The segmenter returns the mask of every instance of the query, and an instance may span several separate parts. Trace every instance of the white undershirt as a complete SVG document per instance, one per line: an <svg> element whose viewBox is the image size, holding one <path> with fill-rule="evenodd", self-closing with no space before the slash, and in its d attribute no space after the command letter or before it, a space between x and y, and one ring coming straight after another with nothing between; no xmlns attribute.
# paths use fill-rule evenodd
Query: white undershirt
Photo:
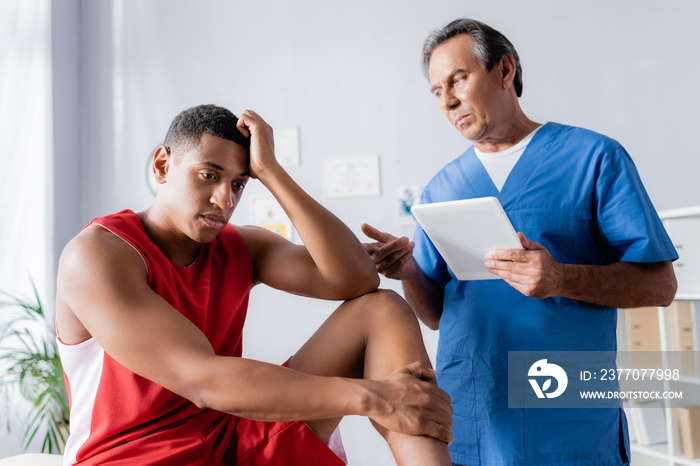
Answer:
<svg viewBox="0 0 700 466"><path fill-rule="evenodd" d="M505 182L513 168L516 164L534 135L541 126L539 126L519 142L513 146L503 151L497 152L483 152L474 147L475 152L496 187L500 192Z"/></svg>

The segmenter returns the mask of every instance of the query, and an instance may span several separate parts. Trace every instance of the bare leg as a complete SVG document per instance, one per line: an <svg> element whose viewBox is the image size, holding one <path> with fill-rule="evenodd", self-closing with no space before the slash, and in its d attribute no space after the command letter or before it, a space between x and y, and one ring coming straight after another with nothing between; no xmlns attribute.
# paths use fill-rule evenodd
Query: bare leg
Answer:
<svg viewBox="0 0 700 466"><path fill-rule="evenodd" d="M398 368L419 360L427 367L431 366L425 349L417 320L407 303L394 292L381 290L342 304L294 356L290 362L290 368L315 375L350 377L372 379L381 379ZM446 444L430 437L412 436L390 431L373 422L374 426L389 444L398 465L451 465ZM308 421L309 426L324 440L328 439L339 423L340 419Z"/></svg>

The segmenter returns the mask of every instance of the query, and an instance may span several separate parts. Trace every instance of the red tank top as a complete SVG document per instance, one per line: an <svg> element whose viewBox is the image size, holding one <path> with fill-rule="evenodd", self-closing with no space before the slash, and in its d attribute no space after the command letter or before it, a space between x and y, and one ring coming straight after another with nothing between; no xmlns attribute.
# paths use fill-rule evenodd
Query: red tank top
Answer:
<svg viewBox="0 0 700 466"><path fill-rule="evenodd" d="M113 359L92 338L76 345L59 344L71 404L70 435L64 454L64 465L83 461L87 464L103 464L134 456L141 458L128 464L211 464L220 462L226 446L216 444L228 426L221 422L228 415L210 410L202 410L186 399L126 369ZM149 286L198 327L207 337L216 354L224 356L242 356L242 333L252 281L252 260L249 251L233 226L229 225L210 243L201 245L199 255L192 265L185 267L170 261L148 237L138 216L129 209L118 213L93 220L90 225L100 225L125 241L139 253L147 269Z"/></svg>

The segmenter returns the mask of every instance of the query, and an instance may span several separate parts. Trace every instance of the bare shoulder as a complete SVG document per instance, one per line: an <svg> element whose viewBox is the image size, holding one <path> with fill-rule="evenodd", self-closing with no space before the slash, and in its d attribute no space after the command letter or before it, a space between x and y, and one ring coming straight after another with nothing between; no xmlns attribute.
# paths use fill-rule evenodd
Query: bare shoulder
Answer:
<svg viewBox="0 0 700 466"><path fill-rule="evenodd" d="M138 267L146 274L146 270L137 252L126 242L108 230L98 225L92 225L81 232L68 243L62 252L59 264L59 278L62 273L79 273L91 267L98 267L103 264L117 269Z"/></svg>
<svg viewBox="0 0 700 466"><path fill-rule="evenodd" d="M142 281L147 285L147 271L138 253L123 240L99 225L93 225L82 231L67 244L60 256L57 279L56 312L56 323L61 339L67 343L76 343L92 337L81 322L79 304L89 298L103 295L105 288L121 283L125 280Z"/></svg>

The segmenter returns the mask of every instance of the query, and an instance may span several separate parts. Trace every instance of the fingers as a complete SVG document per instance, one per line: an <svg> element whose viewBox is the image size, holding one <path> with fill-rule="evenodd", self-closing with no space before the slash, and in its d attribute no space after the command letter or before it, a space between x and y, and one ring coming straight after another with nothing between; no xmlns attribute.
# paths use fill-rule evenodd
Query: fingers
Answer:
<svg viewBox="0 0 700 466"><path fill-rule="evenodd" d="M494 274L498 271L510 273L514 275L521 275L537 277L543 275L545 269L553 264L553 260L548 250L538 243L529 240L522 235L523 246L527 249L516 249L494 250L487 252L484 266ZM497 273L497 275L504 277L504 275Z"/></svg>
<svg viewBox="0 0 700 466"><path fill-rule="evenodd" d="M385 260L389 256L401 251L397 256L395 260L399 257L412 250L415 244L405 237L398 238L390 234L380 231L368 224L362 224L361 229L365 235L377 241L377 243L363 243L366 249L369 253L374 255L375 263Z"/></svg>
<svg viewBox="0 0 700 466"><path fill-rule="evenodd" d="M539 250L548 251L545 247L539 243L529 240L522 232L518 232L517 234L524 249L497 249L486 252L486 260L495 260L515 262L526 262L530 260L532 256L529 255L529 251L535 251Z"/></svg>
<svg viewBox="0 0 700 466"><path fill-rule="evenodd" d="M248 129L248 127L245 120L242 117L238 119L236 126L239 131L244 137L248 138L250 137L250 133Z"/></svg>
<svg viewBox="0 0 700 466"><path fill-rule="evenodd" d="M424 421L421 426L423 434L437 439L445 443L450 444L452 440L452 420L453 410L450 404L448 396L448 401L438 403L430 407L431 410L427 413Z"/></svg>
<svg viewBox="0 0 700 466"><path fill-rule="evenodd" d="M493 250L486 252L486 260L501 261L516 263L521 263L530 262L537 252L545 249L537 243L527 241L534 247L527 249L513 249Z"/></svg>
<svg viewBox="0 0 700 466"><path fill-rule="evenodd" d="M414 244L406 238L402 238L378 248L371 254L372 259L378 271L389 278L403 279L403 273L408 265L413 259L413 250Z"/></svg>
<svg viewBox="0 0 700 466"><path fill-rule="evenodd" d="M422 370L422 365L419 361L415 361L415 362L408 364L397 369L395 372L401 372L406 373L412 375L417 378L419 378Z"/></svg>
<svg viewBox="0 0 700 466"><path fill-rule="evenodd" d="M249 127L253 124L253 119L248 110L244 110L239 117L236 126L239 131L248 139L251 135Z"/></svg>
<svg viewBox="0 0 700 466"><path fill-rule="evenodd" d="M381 243L361 243L364 248L368 254L372 255L375 251L381 247Z"/></svg>
<svg viewBox="0 0 700 466"><path fill-rule="evenodd" d="M239 131L246 137L250 137L252 128L259 125L269 126L262 117L252 110L246 108L241 114L238 119L236 126Z"/></svg>
<svg viewBox="0 0 700 466"><path fill-rule="evenodd" d="M521 292L529 286L536 283L529 275L514 273L506 270L502 270L489 268L488 270L495 275L499 276L501 278L514 288Z"/></svg>
<svg viewBox="0 0 700 466"><path fill-rule="evenodd" d="M388 242L397 238L390 234L380 231L368 224L364 223L361 227L362 232L367 236L377 241L384 242Z"/></svg>
<svg viewBox="0 0 700 466"><path fill-rule="evenodd" d="M502 249L498 250L492 250L487 252L485 256L487 260L501 261L516 262L526 262L528 258L526 249Z"/></svg>
<svg viewBox="0 0 700 466"><path fill-rule="evenodd" d="M428 391L432 397L442 400L441 407L440 409L451 414L452 410L450 405L451 399L447 392L438 387L435 380L437 371L431 367L425 365L418 361L404 366L396 370L395 372L402 372L413 376L421 381L429 384Z"/></svg>
<svg viewBox="0 0 700 466"><path fill-rule="evenodd" d="M430 367L425 367L421 362L417 361L410 364L404 366L396 370L398 371L402 371L422 380L432 379L435 377L436 371Z"/></svg>
<svg viewBox="0 0 700 466"><path fill-rule="evenodd" d="M383 245L382 245L374 251L373 256L375 263L387 260L392 256L393 256L392 264L394 262L406 254L411 254L415 244L406 237L401 237Z"/></svg>
<svg viewBox="0 0 700 466"><path fill-rule="evenodd" d="M449 395L437 386L435 378L436 371L427 365L417 362L413 362L397 369L386 378L396 382L402 387L398 393L402 394L392 403L393 407L388 417L380 416L374 419L386 428L411 435L423 435L432 437L449 444L452 439L452 417L453 411Z"/></svg>
<svg viewBox="0 0 700 466"><path fill-rule="evenodd" d="M449 445L452 442L453 436L451 429L451 423L449 427L448 427L438 422L432 422L428 427L428 431L426 434L427 436L432 437L445 443Z"/></svg>
<svg viewBox="0 0 700 466"><path fill-rule="evenodd" d="M246 109L242 112L242 116L243 115L249 116L257 120L263 121L262 117L254 111L250 109Z"/></svg>
<svg viewBox="0 0 700 466"><path fill-rule="evenodd" d="M526 250L530 250L545 249L541 244L530 240L521 232L518 232L517 234L520 240L522 245Z"/></svg>
<svg viewBox="0 0 700 466"><path fill-rule="evenodd" d="M409 265L408 265L413 259L412 254L406 254L397 260L390 264L388 259L385 263L377 264L377 270L384 275L389 278L398 279L404 279L404 272Z"/></svg>
<svg viewBox="0 0 700 466"><path fill-rule="evenodd" d="M516 275L531 275L536 273L539 270L536 262L529 260L503 260L489 259L484 262L484 266L490 271L496 271L507 272Z"/></svg>
<svg viewBox="0 0 700 466"><path fill-rule="evenodd" d="M517 236L519 237L521 244L522 244L524 248L525 246L524 242L529 241L524 234L525 233L519 232L517 232Z"/></svg>
<svg viewBox="0 0 700 466"><path fill-rule="evenodd" d="M451 415L452 411L451 402L451 398L447 392L442 389L438 387L436 387L437 392L436 393L437 397L441 399L442 401L446 403L447 409L445 409L445 412L447 412Z"/></svg>
<svg viewBox="0 0 700 466"><path fill-rule="evenodd" d="M510 285L524 295L540 299L560 295L563 280L562 266L553 257L545 247L538 243L529 240L522 235L521 240L525 250L508 250L490 251L484 264L488 271L502 278Z"/></svg>
<svg viewBox="0 0 700 466"><path fill-rule="evenodd" d="M413 249L416 245L406 237L397 238L390 234L380 231L368 224L362 224L361 228L364 234L378 242L374 243L363 243L363 246L372 259L376 267L378 272L389 278L401 279L403 274L404 269L413 258Z"/></svg>
<svg viewBox="0 0 700 466"><path fill-rule="evenodd" d="M425 415L425 422L421 425L424 430L424 434L437 439L448 444L452 442L452 420L453 410L450 398L446 392L430 383L430 389L431 401L427 408Z"/></svg>

